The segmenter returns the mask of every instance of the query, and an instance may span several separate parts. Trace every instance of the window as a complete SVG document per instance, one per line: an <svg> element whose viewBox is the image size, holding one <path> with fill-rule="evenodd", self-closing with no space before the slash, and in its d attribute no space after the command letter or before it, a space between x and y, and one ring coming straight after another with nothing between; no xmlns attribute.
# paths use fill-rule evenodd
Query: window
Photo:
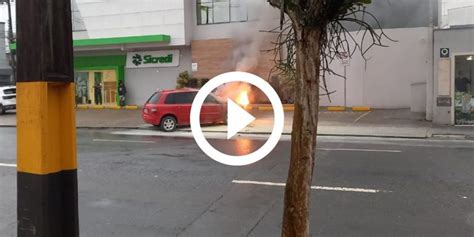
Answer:
<svg viewBox="0 0 474 237"><path fill-rule="evenodd" d="M219 103L215 97L211 95L208 95L205 100L204 103L209 104L217 104Z"/></svg>
<svg viewBox="0 0 474 237"><path fill-rule="evenodd" d="M455 120L455 124L460 125L474 125L474 55L460 55L455 57L454 74L455 72L454 83L455 88L454 98Z"/></svg>
<svg viewBox="0 0 474 237"><path fill-rule="evenodd" d="M230 0L230 12L231 22L236 22L247 21L248 17L247 8L247 0Z"/></svg>
<svg viewBox="0 0 474 237"><path fill-rule="evenodd" d="M157 104L160 98L161 94L162 93L156 92L148 99L147 103L153 104Z"/></svg>
<svg viewBox="0 0 474 237"><path fill-rule="evenodd" d="M197 0L197 21L198 25L212 24L217 23L221 23L236 22L247 21L247 0Z"/></svg>
<svg viewBox="0 0 474 237"><path fill-rule="evenodd" d="M197 93L198 92L183 92L179 93L173 93L168 95L165 100L165 104L192 104L192 102L194 99Z"/></svg>

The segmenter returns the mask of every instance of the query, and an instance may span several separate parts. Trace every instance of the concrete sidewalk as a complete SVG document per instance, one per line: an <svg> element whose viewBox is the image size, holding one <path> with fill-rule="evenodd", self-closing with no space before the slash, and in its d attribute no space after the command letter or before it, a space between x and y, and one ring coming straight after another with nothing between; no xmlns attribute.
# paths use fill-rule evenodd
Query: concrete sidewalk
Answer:
<svg viewBox="0 0 474 237"><path fill-rule="evenodd" d="M356 112L352 111L336 112L324 111L320 113L320 119L318 129L318 135L329 136L355 136L378 137L424 138L465 138L474 139L474 127L438 126L424 120L424 114L420 113L413 113L406 109L396 109L392 110L375 110L367 112ZM146 124L141 120L141 110L77 110L77 128L104 128L157 129L152 126ZM273 115L272 111L251 110L251 113L258 119L240 132L242 133L259 134L267 134L271 133L273 122ZM15 113L11 113L0 116L0 126L16 126L16 118ZM284 134L291 134L293 111L285 111L285 121ZM209 132L220 132L225 133L228 129L223 125L216 126L204 126L202 131ZM190 127L184 127L179 130L186 132L190 131Z"/></svg>
<svg viewBox="0 0 474 237"><path fill-rule="evenodd" d="M375 110L367 112L355 112L351 111L339 112L330 112L328 111L320 112L318 131L318 135L335 136L362 136L385 137L422 138L426 138L430 137L431 123L423 120L423 114L416 113L412 113L407 110ZM272 112L257 112L253 114L258 118L255 122L241 131L241 133L249 133L266 134L272 132L273 120ZM286 111L285 114L285 121L284 134L291 134L292 128L292 122L293 112ZM202 128L204 132L226 132L226 126L210 126ZM189 131L189 128L182 129Z"/></svg>

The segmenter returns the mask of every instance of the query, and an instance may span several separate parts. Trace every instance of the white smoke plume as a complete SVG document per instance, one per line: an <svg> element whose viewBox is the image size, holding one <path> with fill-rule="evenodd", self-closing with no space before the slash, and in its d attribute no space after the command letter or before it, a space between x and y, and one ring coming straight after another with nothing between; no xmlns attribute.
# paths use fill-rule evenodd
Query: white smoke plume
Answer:
<svg viewBox="0 0 474 237"><path fill-rule="evenodd" d="M268 49L263 44L266 38L273 35L262 31L271 30L279 25L279 12L271 7L266 0L246 0L248 8L248 21L243 23L236 23L231 27L234 27L232 39L233 39L234 47L232 62L236 71L253 72L257 68L262 55L262 50ZM214 93L221 98L230 98L235 101L239 96L242 91L248 92L249 101L252 103L256 103L262 100L260 97L266 97L262 95L261 91L246 83L228 83L219 87Z"/></svg>
<svg viewBox="0 0 474 237"><path fill-rule="evenodd" d="M249 18L247 23L240 27L236 28L233 32L234 49L233 56L233 62L237 71L244 71L248 72L251 71L257 67L262 54L262 48L265 37L272 36L268 33L262 32L272 29L278 26L279 22L279 12L274 9L264 0L247 0Z"/></svg>
<svg viewBox="0 0 474 237"><path fill-rule="evenodd" d="M263 45L265 38L271 36L271 34L261 31L268 31L278 26L279 22L279 12L271 7L266 0L246 0L248 8L248 21L244 23L234 25L233 38L234 48L232 62L236 71L252 72L257 68L262 55L262 50L266 49ZM215 91L215 95L225 98L229 98L236 100L242 91L247 91L250 103L254 103L259 101L262 93L257 89L246 83L228 83L221 86Z"/></svg>

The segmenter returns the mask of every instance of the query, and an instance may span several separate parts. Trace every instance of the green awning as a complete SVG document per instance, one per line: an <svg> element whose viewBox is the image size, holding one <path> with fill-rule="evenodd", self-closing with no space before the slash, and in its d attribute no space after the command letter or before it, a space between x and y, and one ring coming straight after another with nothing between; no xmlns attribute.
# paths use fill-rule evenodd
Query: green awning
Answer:
<svg viewBox="0 0 474 237"><path fill-rule="evenodd" d="M128 44L151 43L169 43L172 38L168 35L161 34L159 35L153 35L137 36L121 37L105 38L87 39L83 39L73 40L73 46L76 47L94 46L113 45ZM9 46L11 50L16 50L16 43L14 44L10 44Z"/></svg>

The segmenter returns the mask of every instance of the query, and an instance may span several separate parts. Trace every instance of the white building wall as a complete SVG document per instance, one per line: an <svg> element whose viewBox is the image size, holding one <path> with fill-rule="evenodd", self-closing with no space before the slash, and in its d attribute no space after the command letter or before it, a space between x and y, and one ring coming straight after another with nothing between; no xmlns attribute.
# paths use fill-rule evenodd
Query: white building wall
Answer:
<svg viewBox="0 0 474 237"><path fill-rule="evenodd" d="M448 23L449 27L467 25L474 25L474 3L472 3L473 5L471 6L456 8L448 10Z"/></svg>
<svg viewBox="0 0 474 237"><path fill-rule="evenodd" d="M186 45L185 26L185 12L184 1L190 0L136 0L132 1L124 0L73 0L73 7L77 7L74 11L74 20L75 24L79 25L74 33L74 39L101 38L135 36L166 34L171 36L171 40L170 45Z"/></svg>
<svg viewBox="0 0 474 237"><path fill-rule="evenodd" d="M183 4L184 10L184 20L185 26L184 24L185 30L185 44L190 46L191 42L192 36L195 23L195 13L196 9L194 7L193 9L193 4L194 0L184 0L184 6Z"/></svg>
<svg viewBox="0 0 474 237"><path fill-rule="evenodd" d="M7 59L6 58L6 33L4 25L6 23L0 22L0 69L9 68Z"/></svg>
<svg viewBox="0 0 474 237"><path fill-rule="evenodd" d="M462 22L465 20L460 19L456 14L456 13L460 8L461 10L459 11L464 11L463 8L468 8L474 6L474 1L472 0L438 0L440 3L440 8L441 10L439 12L441 16L440 19L441 20L440 25L441 28L449 28L450 26L451 17L457 18L459 18L455 20L457 25L466 25L466 23Z"/></svg>
<svg viewBox="0 0 474 237"><path fill-rule="evenodd" d="M360 54L355 54L350 61L350 66L347 66L347 106L369 106L375 108L410 108L414 111L419 112L425 112L426 102L426 82L432 78L432 30L428 27L421 27L419 28L408 28L386 29L385 33L397 42L384 41L389 47L384 48L380 47L374 47L366 54L367 62L366 64ZM337 91L331 95L331 103L327 97L322 97L321 105L326 106L340 106L344 105L344 79L336 76L330 76L327 81L328 85L330 91ZM343 66L338 62L333 64L333 69L338 73L342 75L344 71Z"/></svg>
<svg viewBox="0 0 474 237"><path fill-rule="evenodd" d="M8 24L7 24L9 19L8 14L8 9L7 4L3 3L5 4L0 4L0 22L6 23L5 24L5 25L1 27L4 27L6 33L8 30ZM13 31L16 32L16 1L12 1L14 2L11 2L12 20L13 27Z"/></svg>
<svg viewBox="0 0 474 237"><path fill-rule="evenodd" d="M6 34L3 22L0 22L0 86L5 84L9 84L11 79L10 77L11 73L11 69L9 65L9 63L6 56Z"/></svg>

